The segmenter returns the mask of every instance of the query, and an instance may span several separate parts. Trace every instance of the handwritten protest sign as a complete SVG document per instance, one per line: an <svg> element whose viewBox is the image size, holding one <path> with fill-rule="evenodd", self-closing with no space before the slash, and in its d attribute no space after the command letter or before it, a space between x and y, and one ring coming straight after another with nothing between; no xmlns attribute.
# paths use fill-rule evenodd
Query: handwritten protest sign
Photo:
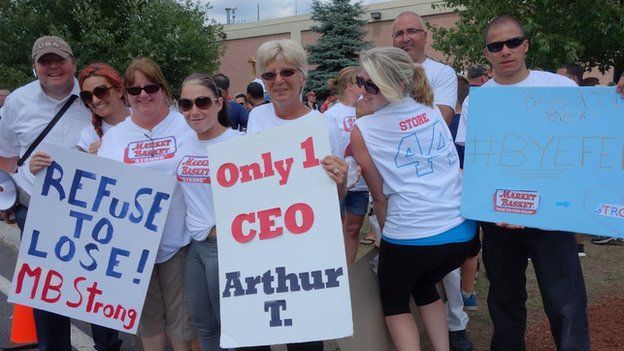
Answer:
<svg viewBox="0 0 624 351"><path fill-rule="evenodd" d="M330 153L326 124L321 117L302 120L255 135L250 135L208 147L218 236L221 315L221 348L319 340L343 337L352 334L352 320L348 280L336 185L328 176L320 164L320 159Z"/></svg>
<svg viewBox="0 0 624 351"><path fill-rule="evenodd" d="M55 164L37 173L11 289L9 301L26 305L130 333L136 333L144 301L175 181L173 177L137 167L129 167L117 162L92 156L86 153L61 148L51 145L45 145L41 148L51 154Z"/></svg>
<svg viewBox="0 0 624 351"><path fill-rule="evenodd" d="M505 222L545 229L564 230L582 233L624 237L624 116L624 100L610 87L577 88L481 88L471 90L464 167L463 193L461 211L465 217L492 222Z"/></svg>

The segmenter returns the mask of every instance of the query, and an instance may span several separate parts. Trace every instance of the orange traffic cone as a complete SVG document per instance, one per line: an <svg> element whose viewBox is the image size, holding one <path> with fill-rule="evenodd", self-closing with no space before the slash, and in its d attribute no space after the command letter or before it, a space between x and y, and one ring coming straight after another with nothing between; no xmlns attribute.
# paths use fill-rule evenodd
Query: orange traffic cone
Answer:
<svg viewBox="0 0 624 351"><path fill-rule="evenodd" d="M32 308L22 305L14 304L12 326L10 338L12 342L20 344L31 343L37 343L36 329L35 326Z"/></svg>

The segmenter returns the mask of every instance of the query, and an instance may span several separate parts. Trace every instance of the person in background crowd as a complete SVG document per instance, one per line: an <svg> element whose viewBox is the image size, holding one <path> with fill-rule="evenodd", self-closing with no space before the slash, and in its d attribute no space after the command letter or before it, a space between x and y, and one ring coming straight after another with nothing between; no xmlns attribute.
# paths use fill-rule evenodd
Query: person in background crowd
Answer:
<svg viewBox="0 0 624 351"><path fill-rule="evenodd" d="M461 266L461 292L464 309L472 311L477 310L477 299L474 287L478 264L478 256L480 249L480 245L475 245L469 257ZM465 78L458 75L458 101L455 109L456 113L453 118L450 128L451 133L454 139L456 138L457 130L460 118L462 104L468 95L470 87L469 81ZM464 152L465 150L464 146L455 144L458 154L460 162L460 169L463 169ZM478 241L478 234L475 240Z"/></svg>
<svg viewBox="0 0 624 351"><path fill-rule="evenodd" d="M262 85L256 82L251 82L246 88L248 100L252 110L255 107L271 102L265 99L264 93Z"/></svg>
<svg viewBox="0 0 624 351"><path fill-rule="evenodd" d="M307 54L299 42L289 39L266 41L258 49L256 57L258 69L271 97L271 103L258 106L251 111L247 133L257 133L289 123L295 120L310 118L321 115L318 111L309 108L303 104L300 97L307 78L308 68ZM337 128L329 119L325 118L327 125L332 155L323 157L321 163L328 175L337 185L339 198L343 197L346 191L345 180L348 168L346 164L340 157L341 140ZM314 341L287 345L288 351L323 351L323 341ZM244 348L241 350L254 351L271 351L269 346L252 347Z"/></svg>
<svg viewBox="0 0 624 351"><path fill-rule="evenodd" d="M248 98L247 100L247 95L242 93L240 93L235 96L235 102L242 106L247 110L250 111L252 107L249 103Z"/></svg>
<svg viewBox="0 0 624 351"><path fill-rule="evenodd" d="M573 233L558 231L549 231L504 223L482 223L483 237L483 262L490 282L487 301L494 329L491 341L491 350L525 350L526 310L525 306L527 297L525 273L529 257L532 262L542 298L545 312L549 320L551 332L558 350L590 350L588 323L586 310L587 300L583 275L577 251L576 241ZM569 78L551 73L527 69L525 59L530 45L520 21L510 16L499 16L488 24L484 37L484 55L491 65L495 77L482 87L573 87L577 84ZM456 140L459 144L466 144L466 122L469 117L469 96L464 103Z"/></svg>
<svg viewBox="0 0 624 351"><path fill-rule="evenodd" d="M317 99L316 95L314 91L308 91L305 95L305 106L313 110L319 110L319 107L317 103Z"/></svg>
<svg viewBox="0 0 624 351"><path fill-rule="evenodd" d="M94 154L96 154L101 144L101 139L104 133L113 126L124 120L130 115L130 111L127 106L126 99L124 94L125 90L123 82L121 77L117 71L109 65L102 63L93 63L81 71L79 75L79 83L81 88L80 97L83 102L92 112L92 125L82 130L77 146L82 150Z"/></svg>
<svg viewBox="0 0 624 351"><path fill-rule="evenodd" d="M600 82L598 78L596 77L588 77L582 79L580 86L599 86L600 84Z"/></svg>
<svg viewBox="0 0 624 351"><path fill-rule="evenodd" d="M457 90L457 83L456 74L453 69L449 66L433 60L427 57L425 53L425 49L428 37L428 33L423 19L415 13L410 11L399 14L393 22L392 31L393 46L401 49L408 53L414 62L422 65L426 73L428 81L434 92L434 102L440 109L447 125L451 122L457 98L456 94Z"/></svg>
<svg viewBox="0 0 624 351"><path fill-rule="evenodd" d="M444 306L435 285L450 272L458 268L470 253L476 228L474 221L464 219L460 214L461 178L457 156L451 135L439 109L434 107L432 90L422 67L415 64L405 51L395 48L375 48L360 55L361 72L356 79L361 89L364 108L375 113L357 119L351 135L351 147L373 197L376 216L382 229L378 274L381 301L386 323L395 346L399 351L420 350L420 335L409 308L410 294L414 299L434 350L449 350L449 337ZM426 145L439 145L432 148Z"/></svg>
<svg viewBox="0 0 624 351"><path fill-rule="evenodd" d="M229 128L225 98L209 75L200 73L188 76L182 84L180 98L177 104L187 123L196 132L187 134L187 138L179 152L183 157L177 167L176 175L184 195L187 208L186 223L192 239L185 266L185 284L192 320L197 330L202 351L222 350L219 345L220 335L219 283L216 226L208 166L192 166L196 170L203 168L206 172L195 172L190 176L185 175L188 162L208 159L206 146L240 136L240 132Z"/></svg>
<svg viewBox="0 0 624 351"><path fill-rule="evenodd" d="M10 90L6 89L0 89L0 106L1 108L4 104L6 98L11 92Z"/></svg>
<svg viewBox="0 0 624 351"><path fill-rule="evenodd" d="M483 65L479 64L473 64L468 70L466 77L470 85L477 87L482 85L490 79L490 77L486 69ZM454 112L457 114L457 111Z"/></svg>
<svg viewBox="0 0 624 351"><path fill-rule="evenodd" d="M557 69L556 73L567 77L573 80L578 86L582 86L583 77L584 73L584 69L578 65L573 63L571 64L567 64Z"/></svg>
<svg viewBox="0 0 624 351"><path fill-rule="evenodd" d="M360 90L356 83L356 77L359 72L359 67L348 67L340 70L336 78L328 80L329 90L336 92L338 100L334 105L325 112L325 116L329 118L337 127L342 137L341 149L344 157L352 153L348 146L350 143L350 134L354 125L356 117L355 105L361 95ZM360 230L363 224L368 209L369 197L368 188L362 177L348 189L345 197L341 202L342 210L344 214L344 231L346 255L348 265L354 263L357 254ZM372 244L374 240L368 244Z"/></svg>
<svg viewBox="0 0 624 351"><path fill-rule="evenodd" d="M174 175L183 155L178 151L184 147L185 135L192 132L178 111L170 107L172 100L170 90L159 66L149 58L137 58L130 63L125 72L124 77L128 99L132 109L131 116L107 131L98 152L98 156L115 160L133 167L143 167L167 174ZM183 273L190 236L185 224L186 206L180 187L176 185L171 197L171 201L150 281L138 329L138 334L145 350L156 351L164 351L169 340L175 351L188 351L195 336L195 330L191 321L184 290ZM128 147L134 143L146 145L147 154L134 152Z"/></svg>
<svg viewBox="0 0 624 351"><path fill-rule="evenodd" d="M227 112L229 120L230 120L231 128L236 129L240 131L245 131L247 127L249 112L248 110L236 102L231 100L229 95L230 81L226 75L222 74L217 74L213 76L214 83L215 82L219 88L225 91L226 100L227 106Z"/></svg>
<svg viewBox="0 0 624 351"><path fill-rule="evenodd" d="M325 112L331 107L338 101L338 96L337 92L333 91L332 92L330 88L330 93L323 103L320 108L320 112L323 113ZM328 86L330 84L329 81L331 81L331 78L328 82Z"/></svg>

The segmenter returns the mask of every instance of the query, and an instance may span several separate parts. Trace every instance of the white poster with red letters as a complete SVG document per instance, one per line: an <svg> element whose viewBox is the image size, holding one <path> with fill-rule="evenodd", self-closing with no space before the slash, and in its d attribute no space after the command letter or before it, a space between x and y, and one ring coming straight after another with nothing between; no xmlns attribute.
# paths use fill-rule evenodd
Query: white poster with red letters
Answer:
<svg viewBox="0 0 624 351"><path fill-rule="evenodd" d="M26 305L129 333L136 333L175 182L175 177L101 158L82 152L44 144L41 149L51 154L54 163L36 175L27 218L8 302Z"/></svg>
<svg viewBox="0 0 624 351"><path fill-rule="evenodd" d="M336 185L321 166L320 160L330 153L329 140L323 116L296 121L256 134L208 146L212 189L214 197L219 255L219 276L221 311L221 347L227 348L333 339L352 335L353 329L348 276Z"/></svg>

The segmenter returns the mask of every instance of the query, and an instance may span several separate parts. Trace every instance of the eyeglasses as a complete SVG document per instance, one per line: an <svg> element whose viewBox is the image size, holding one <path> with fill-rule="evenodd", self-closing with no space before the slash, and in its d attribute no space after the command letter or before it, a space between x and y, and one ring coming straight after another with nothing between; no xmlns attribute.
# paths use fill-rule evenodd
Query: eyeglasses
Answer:
<svg viewBox="0 0 624 351"><path fill-rule="evenodd" d="M278 74L283 77L289 77L294 75L297 71L297 69L288 68L290 69L285 69L279 72L266 72L261 74L261 78L264 80L271 81L275 79L276 78Z"/></svg>
<svg viewBox="0 0 624 351"><path fill-rule="evenodd" d="M525 39L524 37L515 37L505 41L493 42L486 45L487 50L492 53L500 52L503 48L503 46L507 46L509 49L513 49L522 45Z"/></svg>
<svg viewBox="0 0 624 351"><path fill-rule="evenodd" d="M392 37L395 39L400 38L401 38L406 34L409 36L414 36L419 33L424 32L426 31L422 29L413 28L409 28L404 31L400 31L393 33Z"/></svg>
<svg viewBox="0 0 624 351"><path fill-rule="evenodd" d="M153 94L159 91L160 89L160 85L156 84L149 84L143 87L135 87L137 86L131 87L127 87L126 90L129 95L131 95L135 96L140 95L142 90L144 90L148 94Z"/></svg>
<svg viewBox="0 0 624 351"><path fill-rule="evenodd" d="M378 94L380 90L378 86L369 79L370 80L365 80L360 76L356 76L356 85L361 88L363 86L366 91L371 94Z"/></svg>
<svg viewBox="0 0 624 351"><path fill-rule="evenodd" d="M81 91L79 95L80 95L81 100L86 104L91 104L93 101L93 96L94 96L101 100L110 96L110 92L108 91L113 87L109 87L105 85L102 85L95 87L92 92L85 90Z"/></svg>
<svg viewBox="0 0 624 351"><path fill-rule="evenodd" d="M214 103L216 103L217 99L213 99L209 97L201 96L193 100L184 98L180 98L177 103L179 109L183 112L188 112L193 108L193 104L200 109L208 109Z"/></svg>

